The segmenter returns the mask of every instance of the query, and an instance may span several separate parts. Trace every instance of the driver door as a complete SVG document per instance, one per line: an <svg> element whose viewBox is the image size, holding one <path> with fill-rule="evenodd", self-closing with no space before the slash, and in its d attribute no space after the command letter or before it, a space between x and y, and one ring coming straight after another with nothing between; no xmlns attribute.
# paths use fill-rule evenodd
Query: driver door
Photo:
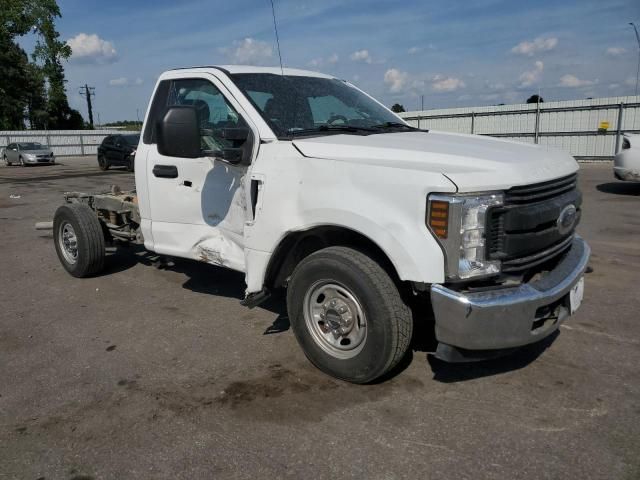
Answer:
<svg viewBox="0 0 640 480"><path fill-rule="evenodd" d="M186 158L162 156L154 143L150 148L146 164L151 214L151 228L155 252L176 256L192 258L245 272L244 239L244 226L246 218L246 181L247 165L233 165L223 159L215 157ZM196 108L200 123L202 149L209 151L222 150L229 145L223 134L223 128L248 126L237 110L209 78L186 78L170 80L159 88L154 102L163 102L164 109L178 105L190 105Z"/></svg>

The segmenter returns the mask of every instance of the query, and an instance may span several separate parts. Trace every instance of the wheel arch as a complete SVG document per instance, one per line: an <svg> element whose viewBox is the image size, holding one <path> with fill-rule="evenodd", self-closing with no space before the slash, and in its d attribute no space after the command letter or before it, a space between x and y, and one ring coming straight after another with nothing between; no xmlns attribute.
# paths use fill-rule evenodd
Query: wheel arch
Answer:
<svg viewBox="0 0 640 480"><path fill-rule="evenodd" d="M400 282L400 276L398 268L389 254L367 235L352 228L339 225L324 224L303 230L290 231L281 239L270 258L265 272L264 285L268 288L277 288L285 285L288 279L299 262L309 255L317 251L330 246L341 246L350 247L367 254L381 265L392 277L395 281Z"/></svg>

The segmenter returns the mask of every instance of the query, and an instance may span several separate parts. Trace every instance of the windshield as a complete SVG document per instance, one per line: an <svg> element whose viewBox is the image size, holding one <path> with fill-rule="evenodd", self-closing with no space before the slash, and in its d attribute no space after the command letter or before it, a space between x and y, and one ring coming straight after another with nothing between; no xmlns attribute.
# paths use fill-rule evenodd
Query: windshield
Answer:
<svg viewBox="0 0 640 480"><path fill-rule="evenodd" d="M392 123L396 128L404 126L395 115L359 90L338 79L298 76L283 76L275 74L232 74L236 84L251 100L258 109L264 119L280 138L289 138L295 135L322 135L336 132L343 133L347 131L370 133L382 133L380 127L387 127Z"/></svg>
<svg viewBox="0 0 640 480"><path fill-rule="evenodd" d="M45 148L42 144L33 142L29 142L31 143L19 143L19 146L21 150L40 150Z"/></svg>
<svg viewBox="0 0 640 480"><path fill-rule="evenodd" d="M131 146L137 146L139 143L140 135L124 135L122 136L126 143Z"/></svg>

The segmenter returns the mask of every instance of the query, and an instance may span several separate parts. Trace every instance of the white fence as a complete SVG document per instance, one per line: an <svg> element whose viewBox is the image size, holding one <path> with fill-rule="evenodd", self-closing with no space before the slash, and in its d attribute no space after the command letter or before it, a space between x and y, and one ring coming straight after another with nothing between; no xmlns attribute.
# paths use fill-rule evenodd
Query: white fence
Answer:
<svg viewBox="0 0 640 480"><path fill-rule="evenodd" d="M94 155L97 153L97 148L106 136L114 134L138 134L141 132L103 129L104 130L90 130L28 131L0 131L0 151L9 144L17 142L37 142L49 146L53 151L56 156L71 156Z"/></svg>
<svg viewBox="0 0 640 480"><path fill-rule="evenodd" d="M532 104L523 104L431 110L405 112L400 114L408 123L421 128L462 133L469 133L509 138L513 140L557 147L568 151L577 158L589 158L604 159L612 157L621 148L621 133L640 133L640 96L628 96Z"/></svg>

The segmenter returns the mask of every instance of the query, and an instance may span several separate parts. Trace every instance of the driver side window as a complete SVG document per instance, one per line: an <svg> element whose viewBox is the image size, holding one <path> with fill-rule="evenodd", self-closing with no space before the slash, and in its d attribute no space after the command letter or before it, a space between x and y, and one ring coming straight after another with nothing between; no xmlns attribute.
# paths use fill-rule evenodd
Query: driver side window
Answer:
<svg viewBox="0 0 640 480"><path fill-rule="evenodd" d="M227 148L236 148L242 145L235 145L233 140L226 139L225 129L242 127L247 128L248 126L232 105L230 105L220 91L209 81L201 79L172 80L169 92L166 107L188 105L196 108L200 126L202 149L206 151L223 151Z"/></svg>

